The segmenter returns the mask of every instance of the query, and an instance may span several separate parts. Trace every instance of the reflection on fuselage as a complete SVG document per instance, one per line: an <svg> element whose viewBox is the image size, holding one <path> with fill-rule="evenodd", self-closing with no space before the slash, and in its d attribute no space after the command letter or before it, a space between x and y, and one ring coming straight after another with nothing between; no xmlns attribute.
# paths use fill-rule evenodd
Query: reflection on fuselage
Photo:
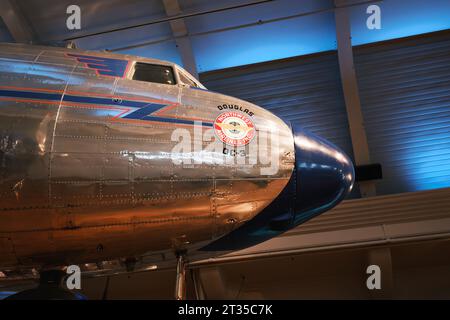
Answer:
<svg viewBox="0 0 450 320"><path fill-rule="evenodd" d="M162 61L103 53L84 52L70 57L68 49L1 44L0 49L0 88L1 174L0 194L2 198L0 220L0 268L37 267L85 263L140 256L150 252L173 253L180 250L188 251L191 258L213 256L220 250L234 250L264 241L336 205L350 191L354 178L353 167L347 156L335 146L280 119L263 108L229 96L183 86L137 81L127 78L127 73L105 76L84 60L120 61L120 65L131 69L134 63L163 64L175 72L182 72L176 65ZM232 110L220 110L223 105L238 106ZM118 72L111 63L106 73Z"/></svg>

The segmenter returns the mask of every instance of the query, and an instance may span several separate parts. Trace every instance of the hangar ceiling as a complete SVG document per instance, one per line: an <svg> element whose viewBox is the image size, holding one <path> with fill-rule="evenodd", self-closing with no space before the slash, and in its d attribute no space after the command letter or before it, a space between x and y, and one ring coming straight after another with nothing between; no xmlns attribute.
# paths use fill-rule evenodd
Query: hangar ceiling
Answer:
<svg viewBox="0 0 450 320"><path fill-rule="evenodd" d="M225 0L219 1L197 0L106 0L99 1L80 0L3 0L18 18L11 22L10 13L3 11L0 24L0 41L12 41L14 37L8 31L12 24L25 24L34 43L52 43L75 37L78 47L91 50L106 50L168 60L186 66L170 22L166 20L168 16L167 5L179 5L180 15L184 16L185 32L177 33L178 38L187 35L198 72L208 71L336 49L334 10L335 4L351 7L352 40L355 45L446 29L450 27L448 16L450 4L447 0L420 1L410 0L406 6L404 1L396 0L371 1L363 0ZM367 6L374 3L380 6L382 15L382 30L369 30L366 26ZM75 3L81 8L81 30L67 30L66 25L66 7ZM119 31L86 37L86 35L163 20L167 21Z"/></svg>

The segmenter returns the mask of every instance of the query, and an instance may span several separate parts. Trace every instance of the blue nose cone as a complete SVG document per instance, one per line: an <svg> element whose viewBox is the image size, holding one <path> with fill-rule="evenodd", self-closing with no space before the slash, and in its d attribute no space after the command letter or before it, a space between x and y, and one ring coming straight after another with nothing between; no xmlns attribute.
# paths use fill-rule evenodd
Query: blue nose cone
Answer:
<svg viewBox="0 0 450 320"><path fill-rule="evenodd" d="M292 131L295 147L295 167L289 182L276 199L252 219L237 229L202 248L201 250L208 251L235 250L242 249L260 243L296 226L330 209L340 202L352 189L355 175L351 160L340 149L324 139L306 131L296 125L292 125Z"/></svg>
<svg viewBox="0 0 450 320"><path fill-rule="evenodd" d="M353 186L355 177L353 165L348 156L336 146L322 138L304 130L301 127L293 126L293 132L295 147L295 177L296 181L295 186L296 191L294 224L297 225L331 208L341 201L351 190Z"/></svg>

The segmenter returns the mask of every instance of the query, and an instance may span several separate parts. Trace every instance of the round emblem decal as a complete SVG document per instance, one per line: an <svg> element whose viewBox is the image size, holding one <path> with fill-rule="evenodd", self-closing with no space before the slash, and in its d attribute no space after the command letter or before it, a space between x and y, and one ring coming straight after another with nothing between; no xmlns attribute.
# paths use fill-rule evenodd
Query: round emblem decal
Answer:
<svg viewBox="0 0 450 320"><path fill-rule="evenodd" d="M255 134L255 128L253 123L251 119L245 115L237 112L224 112L217 117L214 123L214 127L216 135L218 136L220 140L228 145L235 146L242 146L246 145L254 138Z"/></svg>

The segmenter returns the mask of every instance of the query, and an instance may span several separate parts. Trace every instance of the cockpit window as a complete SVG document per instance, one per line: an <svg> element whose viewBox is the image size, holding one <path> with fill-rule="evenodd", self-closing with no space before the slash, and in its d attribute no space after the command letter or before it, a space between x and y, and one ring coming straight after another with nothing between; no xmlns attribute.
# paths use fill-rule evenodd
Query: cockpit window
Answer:
<svg viewBox="0 0 450 320"><path fill-rule="evenodd" d="M193 81L187 77L184 73L179 71L178 73L179 75L180 81L185 84L189 85L191 87L198 87L198 85Z"/></svg>
<svg viewBox="0 0 450 320"><path fill-rule="evenodd" d="M176 84L174 73L172 67L163 65L150 64L138 62L135 65L135 69L133 77L133 80L166 84L172 85Z"/></svg>

